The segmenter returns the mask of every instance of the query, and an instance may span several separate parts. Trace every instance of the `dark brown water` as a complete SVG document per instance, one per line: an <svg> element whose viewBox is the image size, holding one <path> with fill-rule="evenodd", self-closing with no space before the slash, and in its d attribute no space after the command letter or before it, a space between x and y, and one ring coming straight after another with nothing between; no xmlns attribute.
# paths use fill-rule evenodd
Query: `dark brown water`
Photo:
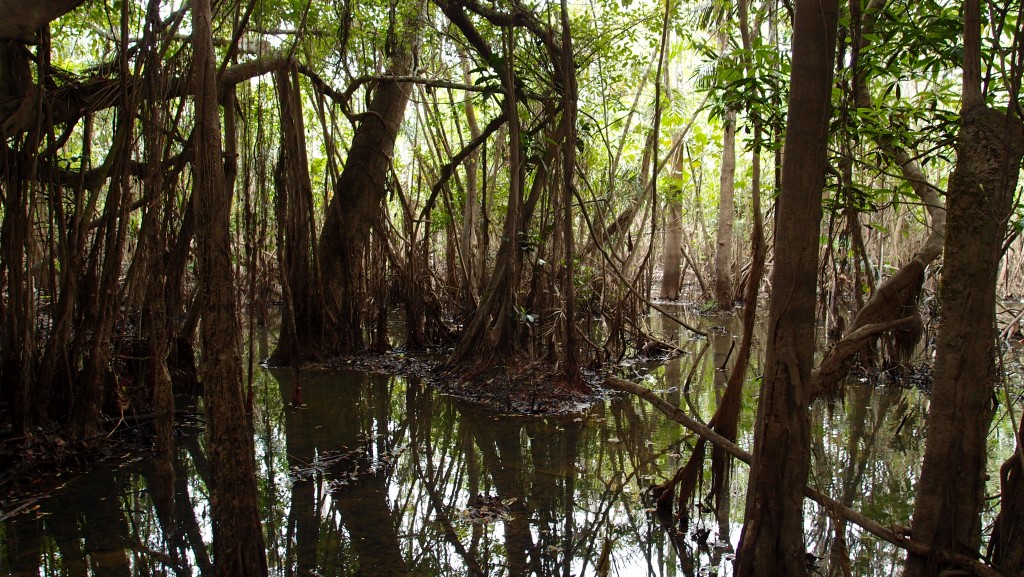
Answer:
<svg viewBox="0 0 1024 577"><path fill-rule="evenodd" d="M735 466L730 499L719 515L699 501L686 531L663 527L650 513L644 490L671 475L689 453L694 437L640 400L612 397L575 415L552 417L505 416L437 394L433 389L397 377L349 372L307 372L302 374L303 409L289 408L293 384L291 374L262 370L257 376L255 431L260 496L271 574L285 576L621 575L728 575L742 520L746 467ZM106 464L71 480L32 510L0 524L0 576L88 576L210 575L211 530L205 481L212 465L204 456L201 429L179 428L174 480L157 479L148 454ZM886 524L907 524L923 445L926 396L899 388L854 386L843 406L814 408L815 438L811 483ZM644 379L669 401L708 419L724 389L723 363L731 362L731 326L708 341L682 341L685 355L657 367L625 367L634 379ZM834 547L836 526L827 514L808 502L805 527L809 552L816 556L819 574L839 574L833 553L848 557L854 575L888 576L896 572L903 555L849 527L844 530L849 551ZM1012 430L1002 410L991 434L993 467L1012 451ZM749 447L758 367L755 363L742 418L740 444ZM603 552L607 558L607 573L600 567ZM668 338L681 338L666 324Z"/></svg>

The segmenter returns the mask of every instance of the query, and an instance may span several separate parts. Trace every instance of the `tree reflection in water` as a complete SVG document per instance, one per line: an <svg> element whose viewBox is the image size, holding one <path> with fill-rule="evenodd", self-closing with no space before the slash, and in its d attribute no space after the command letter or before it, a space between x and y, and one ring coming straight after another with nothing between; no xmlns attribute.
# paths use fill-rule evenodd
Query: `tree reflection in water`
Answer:
<svg viewBox="0 0 1024 577"><path fill-rule="evenodd" d="M540 417L504 416L440 395L430 388L395 377L349 372L304 372L301 409L291 408L291 373L261 372L254 416L260 497L271 573L282 576L598 575L602 553L608 553L610 575L731 575L731 554L742 517L746 467L734 467L731 493L716 507L699 494L684 530L673 520L662 526L652 517L642 496L646 487L665 480L688 457L696 439L643 402L613 397L583 414ZM33 511L0 524L0 575L109 576L212 575L207 480L211 477L199 430L184 428L178 431L171 483L149 459L137 458L102 467L70 481ZM817 409L812 484L886 523L904 523L910 513L909 490L916 475L925 399L914 391L854 386L844 406ZM717 367L726 362L732 338L726 333L708 342L680 342L687 354L649 371L647 382L673 404L706 418L713 413L722 380ZM889 575L903 554L873 542L809 504L806 532L824 575ZM745 400L739 443L748 447L753 401ZM481 503L495 510L483 516Z"/></svg>

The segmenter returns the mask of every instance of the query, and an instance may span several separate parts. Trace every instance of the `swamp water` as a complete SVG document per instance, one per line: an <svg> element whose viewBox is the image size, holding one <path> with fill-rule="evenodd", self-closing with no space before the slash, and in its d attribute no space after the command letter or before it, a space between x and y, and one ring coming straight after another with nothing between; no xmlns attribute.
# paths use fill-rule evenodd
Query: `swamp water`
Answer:
<svg viewBox="0 0 1024 577"><path fill-rule="evenodd" d="M685 462L695 437L643 401L627 397L611 397L575 415L538 417L502 415L440 394L425 385L398 377L354 372L302 372L302 410L289 407L294 382L289 371L262 370L257 373L254 422L259 496L272 576L631 575L732 575L732 552L739 539L747 468L734 466L730 497L717 513L700 499L685 530L658 524L644 495L646 488L667 478ZM155 467L146 454L106 463L69 481L28 512L0 523L0 576L86 576L211 575L211 534L206 483L211 465L203 454L201 429L179 427L174 482L155 478ZM814 406L813 462L809 483L888 525L908 523L922 451L927 397L917 391L891 387L852 386L843 406ZM733 340L727 329L707 340L681 341L686 353L660 366L627 368L670 402L708 419L722 393ZM852 526L844 530L852 575L881 577L899 573L903 553ZM827 513L807 500L804 530L818 575L842 575L833 557L836 525ZM1012 428L1003 402L992 429L990 467L993 471L1013 449ZM746 389L739 444L750 448L756 380ZM669 338L681 336L665 325Z"/></svg>

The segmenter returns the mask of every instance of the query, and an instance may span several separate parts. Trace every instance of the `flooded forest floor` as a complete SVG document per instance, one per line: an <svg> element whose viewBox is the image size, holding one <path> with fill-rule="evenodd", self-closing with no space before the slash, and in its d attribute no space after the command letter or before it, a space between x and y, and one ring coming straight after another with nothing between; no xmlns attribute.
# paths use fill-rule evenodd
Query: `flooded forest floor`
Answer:
<svg viewBox="0 0 1024 577"><path fill-rule="evenodd" d="M298 371L254 366L252 410L261 512L271 575L406 575L729 575L743 517L747 467L735 465L724 498L713 504L706 497L711 473L706 472L684 518L659 519L646 492L673 475L693 451L697 437L641 399L600 390L601 373L588 376L594 392L560 396L545 372L519 369L511 381L503 369L468 381L438 372L439 356L394 353L351 357ZM113 434L93 442L86 451L46 437L32 455L7 455L22 464L0 472L0 576L108 574L129 575L212 575L207 481L212 467L205 456L201 400L179 395L173 480L160 478L152 461L147 418L125 415ZM888 526L908 525L923 451L929 381L927 349L912 369L855 373L845 401L812 407L813 440L810 485ZM738 316L711 316L692 319L711 335L697 340L662 315L650 321L659 337L679 347L678 354L654 359L629 359L613 367L615 374L648 387L663 400L706 423L721 400L740 331ZM809 559L825 576L845 565L856 575L888 577L902 564L903 552L840 522L819 506L806 502L805 530ZM1014 446L1013 422L1024 386L1024 348L1008 341L1001 359L1006 381L990 432L990 478ZM742 402L738 445L750 448L763 352L763 327L759 327Z"/></svg>

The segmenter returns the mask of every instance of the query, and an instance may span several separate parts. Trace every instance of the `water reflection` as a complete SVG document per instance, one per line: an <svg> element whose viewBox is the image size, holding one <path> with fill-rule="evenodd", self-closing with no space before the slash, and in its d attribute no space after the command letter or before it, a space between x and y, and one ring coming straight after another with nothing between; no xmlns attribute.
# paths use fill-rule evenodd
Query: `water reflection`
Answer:
<svg viewBox="0 0 1024 577"><path fill-rule="evenodd" d="M441 395L424 386L395 377L349 372L304 372L301 408L293 408L291 373L258 372L255 420L259 491L271 573L282 576L617 575L731 575L731 550L738 540L747 468L735 466L729 494L716 508L699 496L684 531L672 520L659 525L643 499L644 489L671 476L689 455L696 438L646 404L629 398L612 398L579 415L530 418L500 415ZM212 575L207 482L210 469L199 430L179 428L171 483L148 458L128 458L72 480L31 512L0 524L0 575L80 576ZM906 523L920 460L926 399L914 391L854 386L844 406L814 408L816 428L811 484L884 523ZM708 419L720 397L735 327L727 326L708 341L689 341L677 334L684 355L660 366L636 369L666 400ZM806 510L808 546L823 575L890 575L903 558L899 551L879 544L810 503ZM740 444L749 447L755 387L748 387L740 425ZM1009 452L1013 438L994 426L994 451Z"/></svg>

